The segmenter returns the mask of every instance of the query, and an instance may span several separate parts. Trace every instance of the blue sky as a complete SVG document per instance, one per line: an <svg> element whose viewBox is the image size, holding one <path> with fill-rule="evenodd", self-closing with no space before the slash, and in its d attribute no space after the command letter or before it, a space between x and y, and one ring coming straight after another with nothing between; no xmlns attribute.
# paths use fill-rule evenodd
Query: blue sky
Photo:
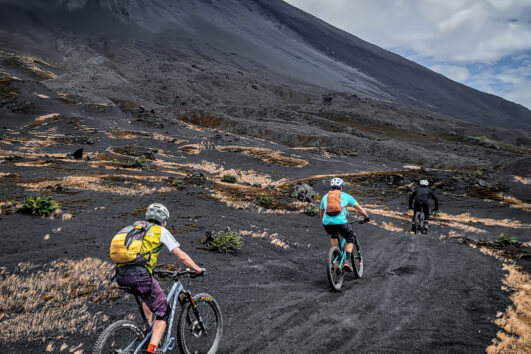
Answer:
<svg viewBox="0 0 531 354"><path fill-rule="evenodd" d="M427 67L452 79L482 91L497 95L531 109L531 0L284 0L289 3L369 42L396 53Z"/></svg>

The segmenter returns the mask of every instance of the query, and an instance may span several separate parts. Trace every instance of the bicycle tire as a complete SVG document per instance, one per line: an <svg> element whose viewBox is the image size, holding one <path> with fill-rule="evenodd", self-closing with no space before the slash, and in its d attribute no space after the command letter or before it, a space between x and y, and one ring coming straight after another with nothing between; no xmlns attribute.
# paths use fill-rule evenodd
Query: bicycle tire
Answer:
<svg viewBox="0 0 531 354"><path fill-rule="evenodd" d="M126 320L119 320L108 326L100 335L97 340L92 353L95 354L119 353L120 350L123 353L133 353L135 349L141 342L144 338L144 334L134 321ZM126 336L124 335L130 332L130 336Z"/></svg>
<svg viewBox="0 0 531 354"><path fill-rule="evenodd" d="M353 264L354 276L356 278L361 278L363 275L363 271L364 267L361 246L358 239L357 238L355 239L354 248L351 256L352 266Z"/></svg>
<svg viewBox="0 0 531 354"><path fill-rule="evenodd" d="M208 354L212 354L216 353L221 339L223 328L223 322L220 308L217 302L211 295L205 293L201 293L194 296L193 298L200 316L207 328L208 332L206 333L202 330L193 310L191 302L187 302L183 308L180 316L177 335L179 350L184 354L191 354L195 353ZM197 339L207 336L212 340L212 344L208 344L200 348L199 344L190 343L194 337ZM210 313L206 313L206 309L211 310L215 321L215 333L212 332L212 324L209 323Z"/></svg>
<svg viewBox="0 0 531 354"><path fill-rule="evenodd" d="M341 289L343 282L345 273L343 269L336 268L334 265L334 259L341 259L341 250L336 246L332 246L328 252L327 265L327 276L329 284L333 290L338 291Z"/></svg>
<svg viewBox="0 0 531 354"><path fill-rule="evenodd" d="M421 229L420 228L420 212L416 212L415 214L414 221L414 233L417 234L419 233Z"/></svg>
<svg viewBox="0 0 531 354"><path fill-rule="evenodd" d="M425 215L424 213L420 213L420 228L421 234L427 234L427 232L425 222Z"/></svg>

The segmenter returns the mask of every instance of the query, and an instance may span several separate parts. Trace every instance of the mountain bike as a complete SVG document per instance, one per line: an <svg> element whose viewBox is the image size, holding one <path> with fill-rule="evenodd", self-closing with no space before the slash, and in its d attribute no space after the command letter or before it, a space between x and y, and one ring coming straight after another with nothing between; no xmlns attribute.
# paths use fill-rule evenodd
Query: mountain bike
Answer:
<svg viewBox="0 0 531 354"><path fill-rule="evenodd" d="M183 271L154 270L154 274L161 278L170 277L174 282L167 296L168 305L170 311L165 332L159 345L160 352L165 353L172 351L177 341L180 352L184 354L197 353L215 354L218 348L222 333L223 325L220 307L211 295L203 293L193 296L190 290L185 289L178 278L182 276L193 278L197 276L194 271L188 269ZM135 354L144 352L148 345L152 332L151 328L153 323L149 324L142 308L142 303L137 294L129 288L120 287L120 289L133 294L138 305L143 319L143 326L139 326L132 320L119 320L108 326L100 335L93 350L93 354L112 353L119 354L128 353ZM178 302L181 306L181 310L176 333L172 331Z"/></svg>
<svg viewBox="0 0 531 354"><path fill-rule="evenodd" d="M346 240L340 235L338 235L339 246L333 246L329 249L327 261L327 275L328 281L332 289L338 291L341 289L346 271L343 265L347 256L346 249ZM354 278L361 278L363 275L363 260L361 248L359 241L355 236L354 248L352 254L351 261L353 268ZM361 224L365 223L364 219L363 220L350 222L350 224Z"/></svg>
<svg viewBox="0 0 531 354"><path fill-rule="evenodd" d="M425 219L425 215L422 209L419 211L415 212L415 213L412 226L412 231L416 234L420 233L423 234L427 234L429 228L427 220ZM431 209L431 212L435 217L435 213L439 210L437 209Z"/></svg>
<svg viewBox="0 0 531 354"><path fill-rule="evenodd" d="M420 233L423 234L427 234L428 228L427 230L427 226L425 222L425 215L421 208L421 210L416 212L415 211L414 219L412 227L413 232L416 234Z"/></svg>

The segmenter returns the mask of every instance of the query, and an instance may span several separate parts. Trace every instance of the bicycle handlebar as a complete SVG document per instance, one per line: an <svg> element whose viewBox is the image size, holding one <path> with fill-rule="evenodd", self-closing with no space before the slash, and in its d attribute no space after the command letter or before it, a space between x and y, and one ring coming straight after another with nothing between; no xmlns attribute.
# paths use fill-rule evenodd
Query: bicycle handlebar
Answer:
<svg viewBox="0 0 531 354"><path fill-rule="evenodd" d="M369 222L370 222L370 218L369 221L365 221L367 220L365 219L361 220L357 220L349 222L349 224L363 224Z"/></svg>
<svg viewBox="0 0 531 354"><path fill-rule="evenodd" d="M189 276L190 278L194 278L199 276L203 276L204 272L198 274L194 271L187 268L186 270L180 271L157 270L154 270L153 273L154 275L158 275L162 277L170 277L174 279L176 279L181 276Z"/></svg>

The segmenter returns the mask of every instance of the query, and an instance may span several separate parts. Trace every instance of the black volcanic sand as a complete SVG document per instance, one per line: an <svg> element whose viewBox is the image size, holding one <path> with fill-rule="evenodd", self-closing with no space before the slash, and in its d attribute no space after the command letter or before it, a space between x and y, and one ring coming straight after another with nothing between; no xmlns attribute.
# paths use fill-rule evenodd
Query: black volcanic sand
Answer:
<svg viewBox="0 0 531 354"><path fill-rule="evenodd" d="M391 159L377 158L366 152L355 156L333 154L322 149L297 150L267 141L191 126L171 116L158 116L156 111L136 105L75 103L12 68L8 70L23 80L3 81L5 91L18 93L1 97L1 148L0 203L19 201L30 195L50 195L62 205L62 213L51 219L16 213L0 215L4 248L1 279L20 272L21 261L46 267L54 260L94 258L108 261L108 246L113 233L142 216L142 208L153 202L162 202L172 213L169 225L184 250L209 271L205 278L192 281L193 292L208 292L216 298L222 308L225 326L219 353L428 352L483 352L500 330L494 322L497 313L505 311L510 302L508 292L502 290L502 261L462 244L463 238L495 240L501 232L524 242L531 241L529 207L530 160L526 150L503 150L505 160L483 165L415 169ZM341 292L330 292L324 265L329 242L318 218L290 211L289 182L305 178L318 193L325 194L328 175L346 173L347 188L369 211L375 222L355 228L364 250L365 270L364 278L355 281L349 275ZM90 352L98 334L110 322L136 312L134 300L122 298L85 302L89 313L98 317L97 331L92 333L52 331L13 343L0 342L0 351L14 353L44 353L47 346ZM432 224L429 235L412 235L408 229L407 200L413 182L426 175L433 183L440 198L441 217ZM214 191L225 191L231 186L220 183L220 175L207 169L209 161L226 169L251 170L271 177L273 182L258 181L261 186L238 184L239 192L229 191L226 197L235 204L227 205ZM204 250L198 240L209 230L219 231L227 229L252 232L263 237L243 236L244 247L236 253L223 254ZM215 148L234 145L267 149L310 162L307 166L293 167L236 152L222 152ZM258 212L255 195L276 195L279 209ZM475 144L473 154L487 160L497 149ZM139 156L120 155L115 152L146 156L139 168L124 168ZM81 146L86 154L80 161L65 156ZM159 263L175 263L175 259L164 251ZM17 312L12 310L0 319L4 326ZM457 142L447 141L453 149L472 149ZM38 116L52 113L60 115L36 122ZM160 123L159 129L143 122L150 120ZM127 138L126 132L138 132L135 138ZM188 154L195 145L199 154ZM367 175L355 175L359 172L375 172ZM90 291L75 296L90 296Z"/></svg>

